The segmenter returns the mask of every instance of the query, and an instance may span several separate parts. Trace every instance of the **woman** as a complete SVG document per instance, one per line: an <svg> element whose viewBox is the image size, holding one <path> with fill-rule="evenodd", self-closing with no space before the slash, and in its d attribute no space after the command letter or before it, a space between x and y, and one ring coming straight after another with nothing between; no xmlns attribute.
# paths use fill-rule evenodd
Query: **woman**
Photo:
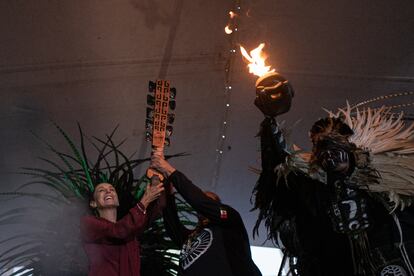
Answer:
<svg viewBox="0 0 414 276"><path fill-rule="evenodd" d="M81 219L81 233L83 245L89 260L89 276L140 276L140 244L137 238L147 228L150 214L146 211L150 204L160 196L164 189L162 183L155 186L148 185L144 194L140 202L130 209L128 213L121 219L117 221L117 209L119 205L118 195L114 187L108 183L100 183L95 187L92 198L90 202L90 207L96 210L98 217L92 216L86 216Z"/></svg>

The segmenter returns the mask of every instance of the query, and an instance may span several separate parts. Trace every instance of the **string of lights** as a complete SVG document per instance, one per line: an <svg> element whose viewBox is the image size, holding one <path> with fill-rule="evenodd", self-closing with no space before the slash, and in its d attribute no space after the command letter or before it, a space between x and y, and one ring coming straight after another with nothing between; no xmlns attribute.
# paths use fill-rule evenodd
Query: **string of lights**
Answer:
<svg viewBox="0 0 414 276"><path fill-rule="evenodd" d="M234 2L233 9L228 12L228 24L225 26L224 31L227 37L228 37L229 47L225 64L224 71L224 95L225 101L223 109L224 109L216 150L216 154L214 171L211 186L212 190L215 189L219 179L221 164L226 144L226 135L229 124L228 120L230 113L231 104L232 84L232 67L236 55L237 43L237 38L239 18L241 14L241 0L235 0Z"/></svg>
<svg viewBox="0 0 414 276"><path fill-rule="evenodd" d="M399 93L395 93L381 96L366 100L354 105L353 108L355 108L372 103L374 102L386 100L393 98L405 96L410 96L414 95L414 92L401 92ZM405 103L403 104L391 106L393 108L404 107L413 105L414 103Z"/></svg>

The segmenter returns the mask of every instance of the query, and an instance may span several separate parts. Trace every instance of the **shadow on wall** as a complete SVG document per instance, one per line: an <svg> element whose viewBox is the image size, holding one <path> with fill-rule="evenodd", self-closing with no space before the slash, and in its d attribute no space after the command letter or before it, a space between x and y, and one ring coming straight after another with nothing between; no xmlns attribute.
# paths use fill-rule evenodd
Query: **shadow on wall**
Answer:
<svg viewBox="0 0 414 276"><path fill-rule="evenodd" d="M166 2L162 0L155 1L157 0L130 0L131 6L135 9L141 12L144 18L145 26L153 31L155 29L156 25L160 25L167 26L174 20L174 10L169 7L168 2L174 3L181 0L171 1Z"/></svg>

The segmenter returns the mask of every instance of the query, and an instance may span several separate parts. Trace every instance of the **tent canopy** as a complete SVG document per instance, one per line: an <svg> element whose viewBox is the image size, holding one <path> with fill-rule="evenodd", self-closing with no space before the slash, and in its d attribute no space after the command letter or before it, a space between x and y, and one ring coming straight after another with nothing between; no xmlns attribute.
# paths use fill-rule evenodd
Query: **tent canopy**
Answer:
<svg viewBox="0 0 414 276"><path fill-rule="evenodd" d="M212 190L219 194L224 202L234 207L241 213L250 234L257 214L251 211L251 192L258 176L248 170L249 166L260 167L259 140L255 137L263 116L253 105L255 76L249 74L238 50L230 67L230 77L226 78L225 68L231 49L241 44L250 49L266 41L265 51L269 57L267 61L291 82L296 92L290 112L278 119L286 121L286 126L293 128L290 140L309 149L307 133L313 122L326 114L321 108L333 109L344 106L347 100L353 103L381 95L414 90L414 5L412 1L399 1L392 4L388 1L305 1L267 0L241 1L237 30L232 43L223 30L229 19L228 12L236 7L233 1L136 0L54 0L2 0L0 4L0 88L2 99L0 103L1 132L0 156L1 191L8 191L25 182L27 178L10 173L24 166L40 166L37 157L47 155L43 145L33 137L32 131L56 146L64 144L50 120L55 121L73 137L77 137L77 120L87 135L101 137L119 124L118 139L128 138L124 150L131 153L136 152L136 158L148 157L150 146L145 140L145 112L148 81L161 77L169 80L177 90L177 105L174 132L167 153L188 152L190 156L178 158L170 162L203 189ZM258 239L251 239L252 244L262 244L266 236L264 230ZM228 99L225 90L226 80L230 81L231 94ZM217 150L223 135L225 139L221 155ZM228 125L224 132L222 125L225 120Z"/></svg>

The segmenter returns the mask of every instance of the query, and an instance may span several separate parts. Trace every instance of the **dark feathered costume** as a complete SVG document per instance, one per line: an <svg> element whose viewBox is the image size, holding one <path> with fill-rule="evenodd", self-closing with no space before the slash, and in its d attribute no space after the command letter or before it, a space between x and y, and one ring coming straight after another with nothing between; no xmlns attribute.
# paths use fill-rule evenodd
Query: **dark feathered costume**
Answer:
<svg viewBox="0 0 414 276"><path fill-rule="evenodd" d="M281 249L289 260L290 275L334 276L371 275L410 275L412 267L410 259L413 255L414 241L414 221L411 207L390 214L391 209L386 194L369 192L369 186L381 184L381 175L372 167L369 150L358 146L350 140L355 132L342 119L330 117L316 121L310 132L310 137L313 143L313 149L307 161L301 160L297 154L288 150L282 134L274 118L267 118L262 122L260 134L261 141L262 169L260 177L254 190L255 208L259 210L259 216L254 229L256 234L261 221L264 221L270 239ZM392 270L398 274L385 274ZM307 166L300 166L301 162Z"/></svg>

